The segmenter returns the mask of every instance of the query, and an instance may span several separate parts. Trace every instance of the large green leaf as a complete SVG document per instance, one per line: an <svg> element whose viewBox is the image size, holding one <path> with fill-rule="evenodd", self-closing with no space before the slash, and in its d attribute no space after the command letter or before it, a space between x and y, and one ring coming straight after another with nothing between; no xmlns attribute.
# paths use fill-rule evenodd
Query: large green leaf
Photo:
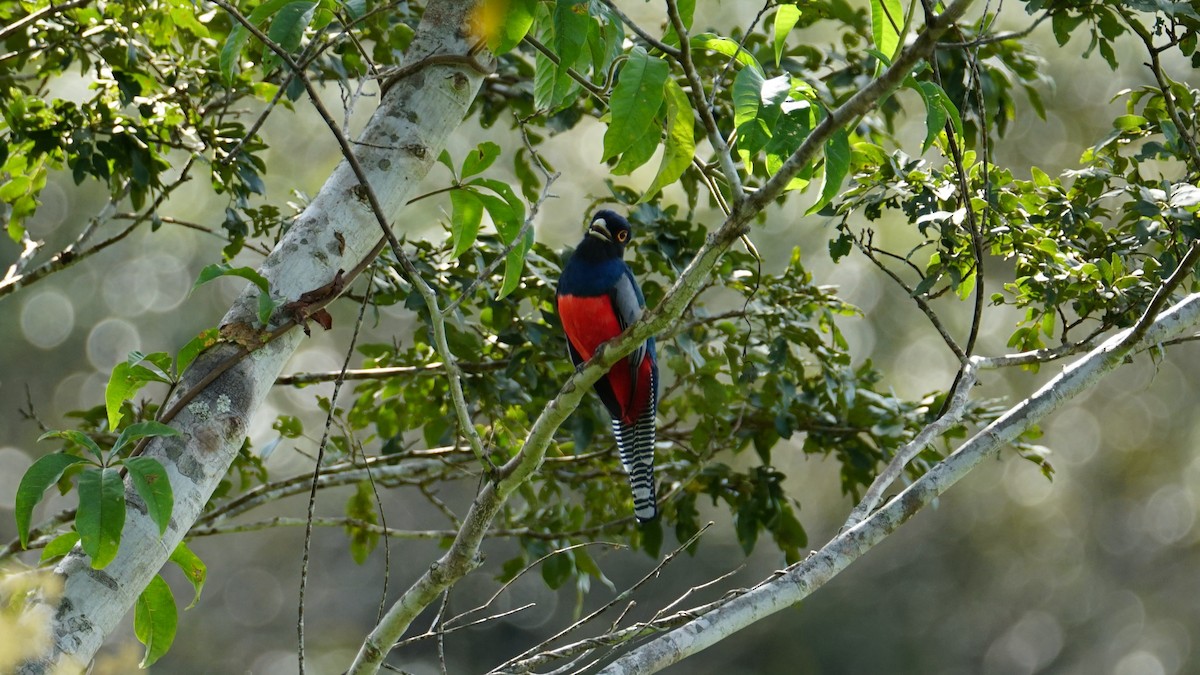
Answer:
<svg viewBox="0 0 1200 675"><path fill-rule="evenodd" d="M643 137L647 128L655 124L656 116L664 100L664 86L669 73L668 64L661 59L648 55L644 49L636 47L623 67L610 99L611 119L603 140L603 151L601 160L605 161L629 149L631 145Z"/></svg>
<svg viewBox="0 0 1200 675"><path fill-rule="evenodd" d="M493 210L488 200L484 200L485 207L487 207L502 240L506 244L511 243L517 236L525 220L525 204L516 194L509 184L495 179L478 178L470 182L470 185L484 187L501 196L509 209L511 215Z"/></svg>
<svg viewBox="0 0 1200 675"><path fill-rule="evenodd" d="M845 177L849 172L851 156L848 133L843 129L838 129L825 144L825 164L821 195L817 202L808 210L807 215L817 212L832 200L837 194Z"/></svg>
<svg viewBox="0 0 1200 675"><path fill-rule="evenodd" d="M797 5L782 4L777 11L773 24L774 42L774 53L776 65L780 63L783 48L787 36L800 18L801 12Z"/></svg>
<svg viewBox="0 0 1200 675"><path fill-rule="evenodd" d="M60 453L56 453L41 457L28 469L20 481L15 499L15 517L20 541L23 547L28 546L32 511L40 501L46 489L58 481L66 469L76 464L87 462L86 458Z"/></svg>
<svg viewBox="0 0 1200 675"><path fill-rule="evenodd" d="M79 541L79 534L72 530L58 536L53 539L44 547L39 560L43 563L65 555L70 552Z"/></svg>
<svg viewBox="0 0 1200 675"><path fill-rule="evenodd" d="M532 227L522 239L509 253L506 258L505 271L501 289L496 299L502 299L516 289L519 285L526 255L532 247L534 239Z"/></svg>
<svg viewBox="0 0 1200 675"><path fill-rule="evenodd" d="M166 380L160 375L147 367L123 361L114 366L105 390L105 403L108 422L110 431L116 429L123 415L121 408L124 402L133 398L141 388L150 382L162 382Z"/></svg>
<svg viewBox="0 0 1200 675"><path fill-rule="evenodd" d="M588 10L589 0L556 0L553 15L554 38L553 42L554 50L560 61L560 70L575 66L579 61L584 48L591 18Z"/></svg>
<svg viewBox="0 0 1200 675"><path fill-rule="evenodd" d="M218 264L211 264L203 268L201 272L193 286L193 290L201 285L220 277L227 276L234 276L243 278L252 282L264 293L269 292L270 288L269 281L255 269L248 267L232 267L227 264L222 263Z"/></svg>
<svg viewBox="0 0 1200 675"><path fill-rule="evenodd" d="M134 628L136 637L147 649L139 666L143 669L149 667L167 653L176 635L178 616L176 605L169 585L159 575L155 576L139 596L135 607Z"/></svg>
<svg viewBox="0 0 1200 675"><path fill-rule="evenodd" d="M466 178L484 171L492 165L497 157L501 154L501 146L491 141L483 141L474 150L470 151L464 159L461 171L461 178Z"/></svg>
<svg viewBox="0 0 1200 675"><path fill-rule="evenodd" d="M267 33L268 38L290 54L298 52L305 31L311 22L318 3L310 0L295 0L282 8L274 18ZM264 44L263 49L262 65L264 72L271 72L281 61L280 55Z"/></svg>
<svg viewBox="0 0 1200 675"><path fill-rule="evenodd" d="M665 147L659 170L650 186L638 202L646 202L662 189L678 180L692 161L695 151L694 128L694 114L688 96L674 80L668 79L666 83L667 129Z"/></svg>
<svg viewBox="0 0 1200 675"><path fill-rule="evenodd" d="M125 518L126 503L124 493L124 485L118 469L114 468L84 470L80 475L78 484L79 502L76 518L76 528L80 534L82 549L92 558L92 566L96 569L101 569L111 563L118 551Z"/></svg>
<svg viewBox="0 0 1200 675"><path fill-rule="evenodd" d="M870 0L871 10L872 34L874 43L877 49L890 59L894 58L901 45L905 19L901 6L900 0Z"/></svg>
<svg viewBox="0 0 1200 675"><path fill-rule="evenodd" d="M487 36L488 49L496 56L509 52L519 44L529 31L534 21L534 13L537 7L537 0L484 0L478 7L474 17L477 23L477 29L480 34Z"/></svg>
<svg viewBox="0 0 1200 675"><path fill-rule="evenodd" d="M763 73L762 67L754 56L737 42L728 38L711 33L700 33L692 36L690 40L693 47L710 50L734 59L745 66L753 68L761 74Z"/></svg>
<svg viewBox="0 0 1200 675"><path fill-rule="evenodd" d="M184 609L190 609L195 606L199 599L206 581L207 569L203 561L188 548L185 542L180 542L170 557L170 561L177 565L194 588L194 596L192 602Z"/></svg>
<svg viewBox="0 0 1200 675"><path fill-rule="evenodd" d="M451 224L451 240L453 247L452 257L457 258L474 244L480 228L484 207L479 195L474 191L468 188L451 190L450 196L452 205Z"/></svg>
<svg viewBox="0 0 1200 675"><path fill-rule="evenodd" d="M140 456L127 459L124 463L128 470L133 485L146 504L148 514L159 528L160 536L164 534L169 523L173 508L173 492L166 471L160 462L153 458Z"/></svg>
<svg viewBox="0 0 1200 675"><path fill-rule="evenodd" d="M646 129L642 137L630 145L628 149L621 154L619 159L610 172L615 175L628 175L651 159L658 145L663 131L656 125L650 125Z"/></svg>

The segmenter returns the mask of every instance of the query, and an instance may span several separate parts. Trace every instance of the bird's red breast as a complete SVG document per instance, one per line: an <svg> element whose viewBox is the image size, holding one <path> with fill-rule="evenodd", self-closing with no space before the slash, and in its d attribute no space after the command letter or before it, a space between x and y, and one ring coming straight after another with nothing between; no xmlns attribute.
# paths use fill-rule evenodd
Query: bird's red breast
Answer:
<svg viewBox="0 0 1200 675"><path fill-rule="evenodd" d="M599 345L619 335L621 329L609 296L579 296L564 294L557 297L559 315L565 332L573 347L584 360L590 359ZM620 407L622 423L633 424L647 408L651 400L650 383L651 358L647 354L638 365L636 381L627 357L620 360L612 367L606 377Z"/></svg>

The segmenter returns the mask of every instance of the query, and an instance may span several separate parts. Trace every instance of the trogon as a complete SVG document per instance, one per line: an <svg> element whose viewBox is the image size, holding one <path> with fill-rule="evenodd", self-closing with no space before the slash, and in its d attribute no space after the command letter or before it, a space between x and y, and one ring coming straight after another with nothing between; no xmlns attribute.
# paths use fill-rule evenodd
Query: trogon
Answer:
<svg viewBox="0 0 1200 675"><path fill-rule="evenodd" d="M631 237L631 227L625 218L610 210L600 210L593 216L582 240L563 268L556 294L557 308L567 339L571 361L578 367L590 358L601 344L615 337L642 315L645 303L641 289L622 257ZM653 337L616 363L595 385L595 390L612 418L612 426L621 459L632 488L635 517L641 522L650 521L658 515L653 472L658 384L655 341Z"/></svg>

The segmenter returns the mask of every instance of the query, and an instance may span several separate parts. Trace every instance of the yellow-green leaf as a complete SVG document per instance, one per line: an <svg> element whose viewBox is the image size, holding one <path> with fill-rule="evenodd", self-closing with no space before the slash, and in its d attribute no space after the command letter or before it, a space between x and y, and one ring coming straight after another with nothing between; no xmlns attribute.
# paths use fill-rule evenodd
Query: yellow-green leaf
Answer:
<svg viewBox="0 0 1200 675"><path fill-rule="evenodd" d="M649 187L638 202L646 202L666 186L677 181L691 162L695 152L694 127L694 114L687 95L674 80L668 79L665 86L665 94L667 114L667 132L664 152L658 173Z"/></svg>
<svg viewBox="0 0 1200 675"><path fill-rule="evenodd" d="M147 648L139 667L145 669L165 655L173 642L177 628L177 609L169 585L157 574L139 596L135 607L134 628L136 637Z"/></svg>
<svg viewBox="0 0 1200 675"><path fill-rule="evenodd" d="M207 569L203 561L188 548L185 542L180 542L169 559L177 565L194 588L194 597L192 601L185 609L190 609L195 606L199 599L206 581Z"/></svg>

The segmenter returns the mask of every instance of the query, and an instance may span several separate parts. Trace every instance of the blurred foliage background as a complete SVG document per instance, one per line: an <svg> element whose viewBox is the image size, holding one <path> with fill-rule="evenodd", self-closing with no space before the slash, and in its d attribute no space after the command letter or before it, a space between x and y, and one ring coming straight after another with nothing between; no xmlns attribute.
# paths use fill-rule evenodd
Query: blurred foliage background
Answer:
<svg viewBox="0 0 1200 675"><path fill-rule="evenodd" d="M1184 345L1157 362L1143 355L1047 421L1039 443L1052 450L1053 481L1011 452L979 469L940 501L799 607L753 627L675 669L691 673L1104 673L1146 675L1193 672L1200 669L1200 552L1196 515L1200 505L1200 468L1195 455L1196 427L1187 411L1199 395L1194 347ZM19 478L41 452L38 423L64 429L69 412L99 405L110 369L130 351L173 351L222 315L243 285L227 279L189 292L201 267L219 258L223 240L168 223L157 232L137 231L129 240L0 303L0 539L14 537L11 509ZM294 673L295 613L301 527L194 539L191 546L209 565L209 585L199 606L180 616L180 641L152 671L176 673ZM791 204L772 208L754 235L766 269L779 274L799 246L806 271L863 313L837 320L855 364L870 362L884 375L877 387L909 400L950 385L957 364L905 294L856 252L835 264L826 249L836 223ZM997 165L1039 167L1050 173L1078 166L1080 151L1106 135L1124 106L1110 98L1149 79L1137 41L1118 42L1119 67L1111 71L1095 56L1081 64L1085 43L1057 44L1047 24L1027 37L1050 84L1040 89L1046 119L1022 109L995 150ZM356 565L340 528L317 528L308 597L309 649L315 672L338 672L373 622L385 569L381 554ZM613 592L596 583L583 598L571 585L552 592L537 573L520 578L493 609L538 604L503 621L447 637L455 672L483 671L538 640L577 611L606 602ZM575 243L592 204L611 200L598 156L604 127L586 118L572 134L549 137L538 151L565 175L538 216L537 241L558 252ZM732 583L752 584L786 563L778 549L761 546L746 560L730 515L699 500L700 520L715 520L694 557L685 554L638 594L638 612L647 613L719 574L734 572ZM265 128L266 195L314 194L340 156L319 119L300 107L271 115ZM802 454L799 436L774 449L773 462L787 476L783 489L803 501L798 517L814 546L834 535L854 502L842 493L837 462ZM54 174L27 228L51 247L63 245L107 200L102 192ZM280 414L295 416L311 431L325 419L315 397L330 395L332 384L299 389L278 387L250 432L252 447L267 446L280 436L271 425ZM333 331L316 331L291 364L296 373L338 368L356 310L350 302L338 304ZM436 540L393 541L390 558L391 590L404 587L440 551ZM629 586L655 565L644 553L597 546L590 553L617 589ZM204 185L185 185L172 197L172 213L214 228L227 204ZM986 373L977 396L1017 401L1058 370L1049 366L1040 373ZM362 343L410 343L416 315L396 304L369 322ZM420 528L436 514L426 499L393 491L383 494L390 528ZM437 205L418 202L403 213L410 238L441 238L448 215ZM273 477L310 470L312 445L286 440L265 461ZM989 307L979 352L1000 354L1021 313ZM484 140L518 144L502 124L485 129L468 121L448 148L458 158ZM465 610L500 586L492 577L476 574L451 594L451 608ZM742 2L700 7L697 24L728 25L749 20ZM120 672L132 631L112 642L100 667ZM968 304L939 306L953 331L964 334L971 318ZM437 654L429 643L405 667L412 672L437 672ZM322 495L317 512L340 516L352 489ZM1012 3L1001 10L1001 26L1021 30L1033 20ZM262 516L303 516L303 501L295 498L271 505ZM483 548L490 561L505 561L516 552L512 541L492 540ZM889 231L886 220L874 225L879 241L903 249L905 231ZM447 503L466 505L474 487L460 484L440 494ZM88 82L66 77L52 86L60 96L78 95ZM921 119L898 132L917 146L925 131ZM68 508L73 497L47 496L45 514ZM15 259L19 250L0 237L0 262ZM715 226L721 215L701 208L696 219ZM167 578L184 598L188 586L171 570ZM261 257L245 249L236 261L253 267ZM1166 66L1179 75L1192 67L1182 59ZM436 190L446 178L434 173L425 187ZM683 198L671 187L663 203ZM650 181L645 168L630 183Z"/></svg>

